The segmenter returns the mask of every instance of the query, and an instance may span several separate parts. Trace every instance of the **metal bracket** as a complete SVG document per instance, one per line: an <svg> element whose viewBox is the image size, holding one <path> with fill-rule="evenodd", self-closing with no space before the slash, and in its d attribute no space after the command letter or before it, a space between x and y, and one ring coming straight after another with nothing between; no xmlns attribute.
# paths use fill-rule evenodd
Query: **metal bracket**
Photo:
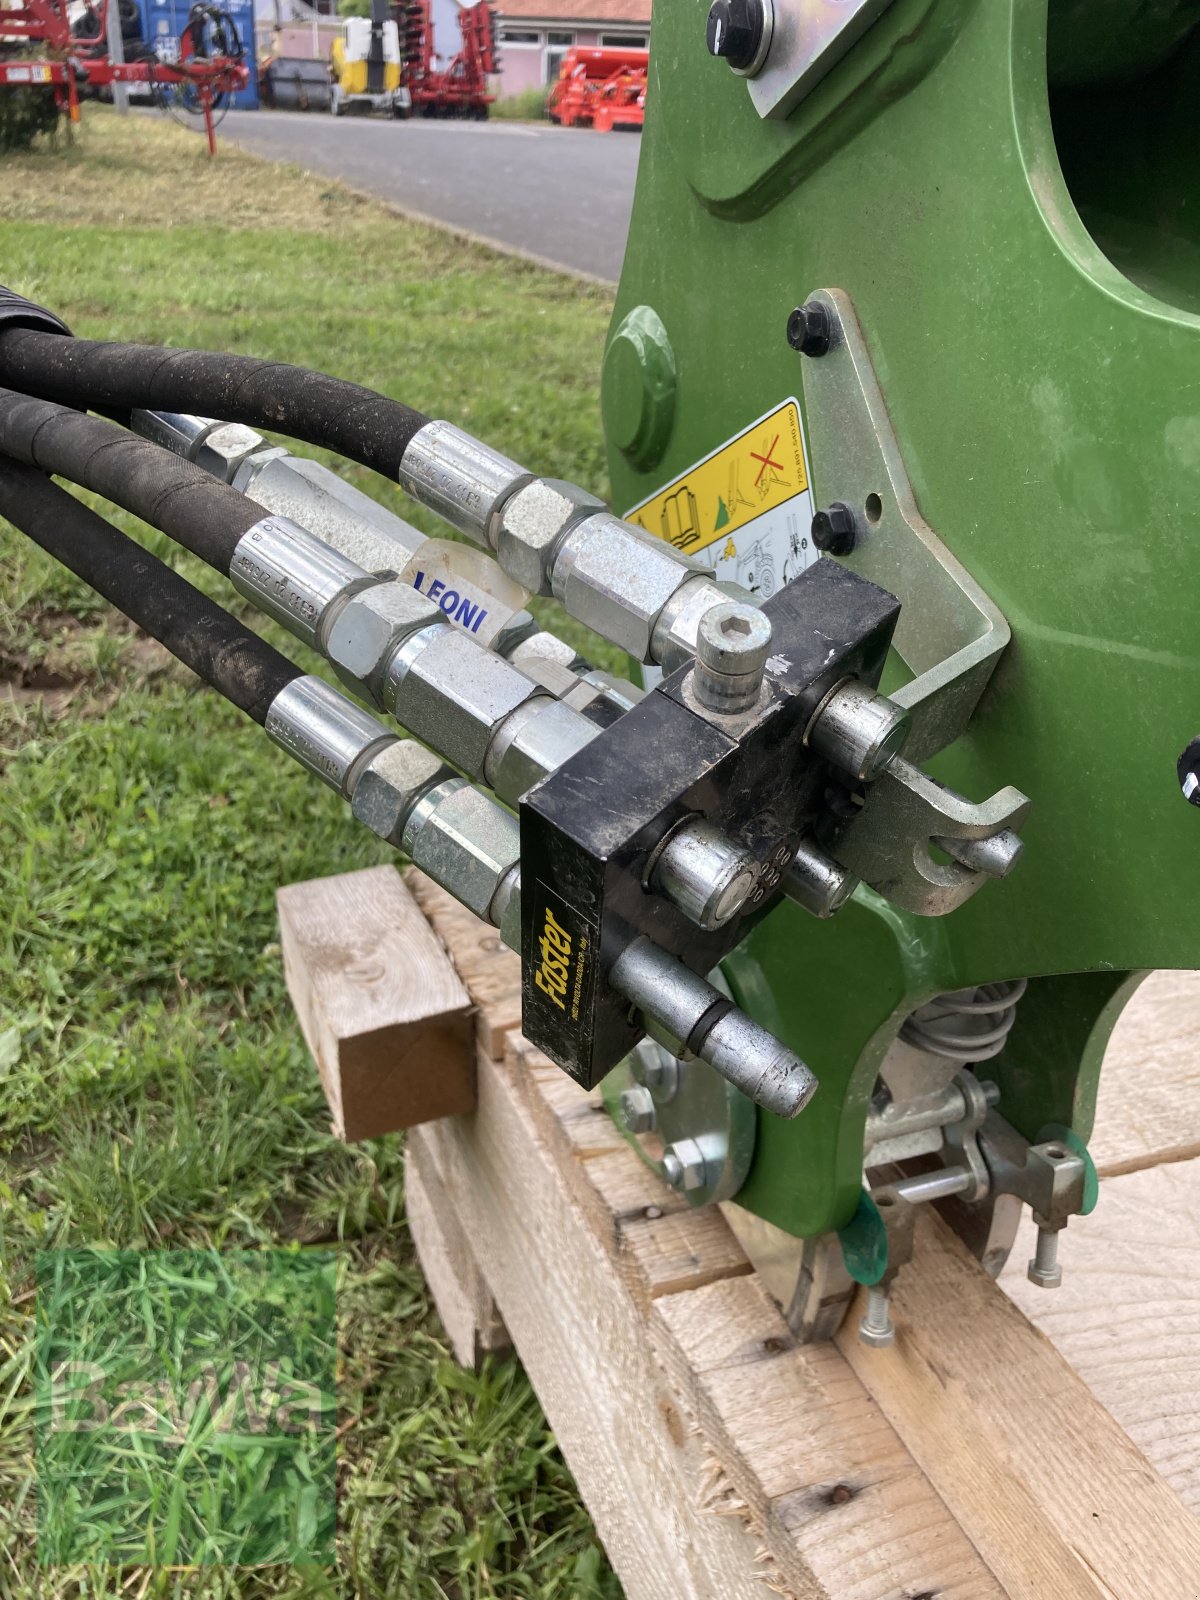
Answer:
<svg viewBox="0 0 1200 1600"><path fill-rule="evenodd" d="M947 851L962 842L990 840L1021 827L1032 801L1016 788L1009 785L981 803L972 803L901 758L867 789L863 806L828 847L837 860L899 908L924 916L943 916L962 904L996 873L972 868L960 860L936 861L931 846Z"/></svg>
<svg viewBox="0 0 1200 1600"><path fill-rule="evenodd" d="M837 63L877 17L885 11L893 0L785 0L774 7L774 28L764 66L750 78L749 89L752 101L761 118L783 119Z"/></svg>
<svg viewBox="0 0 1200 1600"><path fill-rule="evenodd" d="M809 442L822 506L839 500L853 508L857 525L856 544L843 564L899 597L903 607L892 643L915 679L889 697L912 711L913 727L905 755L918 762L946 747L964 731L1011 633L1004 616L921 516L858 320L848 296L840 290L820 290L811 297L829 310L832 338L827 355L803 361L803 381Z"/></svg>

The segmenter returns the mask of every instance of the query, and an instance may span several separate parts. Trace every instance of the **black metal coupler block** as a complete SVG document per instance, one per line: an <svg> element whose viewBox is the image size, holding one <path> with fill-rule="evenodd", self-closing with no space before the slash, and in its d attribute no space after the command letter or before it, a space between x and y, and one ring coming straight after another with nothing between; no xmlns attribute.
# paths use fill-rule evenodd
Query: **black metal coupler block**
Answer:
<svg viewBox="0 0 1200 1600"><path fill-rule="evenodd" d="M900 607L896 598L832 561L821 559L764 604L773 628L772 651L759 704L743 715L725 716L705 710L690 693L691 664L675 672L590 744L529 792L521 803L523 1032L583 1086L593 1087L643 1037L626 1002L607 982L613 964L634 937L643 934L705 975L740 940L743 917L705 933L667 900L643 886L652 853L668 830L690 816L703 816L767 865L789 855L820 811L831 769L801 742L811 715L829 690L850 675L877 686Z"/></svg>

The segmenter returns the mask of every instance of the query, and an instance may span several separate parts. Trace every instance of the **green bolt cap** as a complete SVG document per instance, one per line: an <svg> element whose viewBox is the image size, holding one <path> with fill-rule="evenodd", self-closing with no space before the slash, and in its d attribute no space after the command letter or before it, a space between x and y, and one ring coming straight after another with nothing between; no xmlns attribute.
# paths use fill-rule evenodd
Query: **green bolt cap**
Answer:
<svg viewBox="0 0 1200 1600"><path fill-rule="evenodd" d="M602 379L602 412L606 434L635 469L646 470L660 462L671 433L675 415L676 369L674 356L664 324L652 308L643 304L631 310L611 337L604 359Z"/></svg>

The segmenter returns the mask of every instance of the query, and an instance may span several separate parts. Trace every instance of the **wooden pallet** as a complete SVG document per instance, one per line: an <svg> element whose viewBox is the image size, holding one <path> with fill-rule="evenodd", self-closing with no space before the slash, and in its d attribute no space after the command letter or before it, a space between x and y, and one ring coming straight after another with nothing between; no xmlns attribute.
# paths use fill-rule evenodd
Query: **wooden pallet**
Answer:
<svg viewBox="0 0 1200 1600"><path fill-rule="evenodd" d="M921 1220L915 1260L894 1287L895 1347L872 1351L856 1340L857 1307L835 1344L799 1348L719 1211L693 1212L637 1159L597 1105L520 1037L518 963L491 932L415 872L407 883L476 1008L476 1109L411 1128L408 1149L408 1222L457 1357L471 1364L512 1341L534 1384L629 1600L762 1600L773 1594L841 1600L1200 1600L1200 1296L1193 1259L1200 1243L1200 1074L1195 1058L1200 987L1191 975L1157 975L1122 1019L1107 1063L1095 1149L1104 1183L1097 1213L1072 1224L1063 1242L1064 1289L1048 1295L1025 1282L1026 1239L997 1287L934 1215ZM411 1055L416 970L403 961L391 972L407 1060ZM338 883L362 919L362 873L319 886L323 939L337 923ZM288 975L306 997L309 1036L328 1078L332 1045L292 951ZM336 989L338 1017L354 1014L354 961ZM419 983L444 1008L449 971L434 983L424 950ZM303 925L303 885L288 890L292 926Z"/></svg>

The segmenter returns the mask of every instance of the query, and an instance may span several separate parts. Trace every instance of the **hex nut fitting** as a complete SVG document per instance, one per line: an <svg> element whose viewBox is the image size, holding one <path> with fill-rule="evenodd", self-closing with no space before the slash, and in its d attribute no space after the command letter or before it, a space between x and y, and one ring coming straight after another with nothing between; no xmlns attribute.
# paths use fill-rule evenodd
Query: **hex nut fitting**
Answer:
<svg viewBox="0 0 1200 1600"><path fill-rule="evenodd" d="M707 575L707 570L666 543L606 512L584 519L568 531L553 560L552 591L571 615L643 662L652 660L651 642L659 615L678 590L694 575Z"/></svg>
<svg viewBox="0 0 1200 1600"><path fill-rule="evenodd" d="M264 448L265 442L263 436L250 427L233 423L224 423L210 430L196 446L193 458L197 465L223 482L231 484L243 460Z"/></svg>
<svg viewBox="0 0 1200 1600"><path fill-rule="evenodd" d="M853 509L844 502L834 501L828 508L819 510L814 515L811 522L810 533L814 546L821 552L836 556L849 555L855 547L857 535L857 522Z"/></svg>
<svg viewBox="0 0 1200 1600"><path fill-rule="evenodd" d="M509 662L484 650L471 636L447 626L411 643L422 648L396 653L384 689L384 703L413 735L434 747L449 761L473 778L483 777L492 737L501 724L527 700L545 693Z"/></svg>
<svg viewBox="0 0 1200 1600"><path fill-rule="evenodd" d="M438 757L413 740L398 739L372 756L355 781L351 803L353 815L379 837L398 849L402 847L404 825L422 794L438 783L454 777L452 772Z"/></svg>
<svg viewBox="0 0 1200 1600"><path fill-rule="evenodd" d="M628 1133L637 1134L653 1131L656 1123L656 1106L648 1089L640 1085L634 1085L624 1090L619 1097L619 1113L621 1124Z"/></svg>
<svg viewBox="0 0 1200 1600"><path fill-rule="evenodd" d="M486 921L500 885L520 858L519 824L516 817L461 780L452 780L443 791L430 791L411 815L405 831L405 845L414 863L477 915Z"/></svg>
<svg viewBox="0 0 1200 1600"><path fill-rule="evenodd" d="M818 358L828 354L832 340L832 327L830 314L826 306L817 300L811 300L795 308L789 315L786 328L787 341L793 350L812 358Z"/></svg>
<svg viewBox="0 0 1200 1600"><path fill-rule="evenodd" d="M685 582L663 609L656 622L651 644L652 657L666 673L672 672L692 659L696 652L697 632L700 621L711 609L730 601L747 601L751 596L738 585L699 575Z"/></svg>
<svg viewBox="0 0 1200 1600"><path fill-rule="evenodd" d="M511 577L531 592L546 595L551 593L550 572L555 546L573 523L604 509L603 501L576 486L561 480L537 478L518 489L504 504L498 516L492 541L500 566Z"/></svg>
<svg viewBox="0 0 1200 1600"><path fill-rule="evenodd" d="M602 729L565 702L544 695L527 701L498 731L487 758L484 778L500 799L513 806L538 782L560 767L600 733Z"/></svg>
<svg viewBox="0 0 1200 1600"><path fill-rule="evenodd" d="M706 1166L704 1154L697 1142L689 1137L674 1142L663 1154L661 1168L664 1177L671 1187L688 1192L703 1188L706 1178Z"/></svg>
<svg viewBox="0 0 1200 1600"><path fill-rule="evenodd" d="M407 635L439 622L449 627L439 610L407 583L394 579L372 585L351 596L337 613L327 632L325 654L346 686L381 705L388 664Z"/></svg>

